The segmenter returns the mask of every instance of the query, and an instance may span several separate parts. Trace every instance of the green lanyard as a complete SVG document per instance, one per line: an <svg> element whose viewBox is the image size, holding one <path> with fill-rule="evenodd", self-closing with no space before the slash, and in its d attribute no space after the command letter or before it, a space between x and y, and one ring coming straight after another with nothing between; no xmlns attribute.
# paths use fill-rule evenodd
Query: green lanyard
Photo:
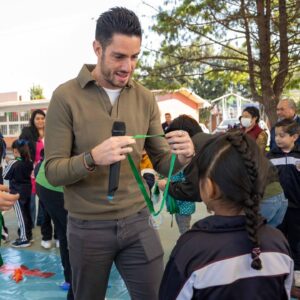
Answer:
<svg viewBox="0 0 300 300"><path fill-rule="evenodd" d="M152 200L151 200L147 191L143 183L143 181L138 170L137 169L133 160L130 154L128 154L127 157L133 173L136 180L138 184L140 190L145 200L149 210L152 215L155 216L159 215L163 208L165 204L168 193L169 186L175 163L176 158L176 154L172 154L171 158L169 171L168 173L168 177L165 189L159 210L155 212ZM176 206L175 202L173 198L170 198L170 212L171 214L177 212ZM136 139L141 138L162 137L165 135L135 135L137 136L132 137Z"/></svg>
<svg viewBox="0 0 300 300"><path fill-rule="evenodd" d="M2 224L3 216L1 210L0 212L0 246L1 244L1 240L2 228ZM1 256L1 252L0 254L0 268L3 264L3 260Z"/></svg>
<svg viewBox="0 0 300 300"><path fill-rule="evenodd" d="M150 138L155 137L163 137L166 135L164 134L160 134L156 135L136 135L131 138L138 139Z"/></svg>

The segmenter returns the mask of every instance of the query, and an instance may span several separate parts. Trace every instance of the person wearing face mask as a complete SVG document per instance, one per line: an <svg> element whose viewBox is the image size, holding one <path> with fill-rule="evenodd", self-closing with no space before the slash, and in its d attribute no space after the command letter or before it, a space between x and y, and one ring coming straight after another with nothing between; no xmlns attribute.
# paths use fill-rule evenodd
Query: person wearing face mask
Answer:
<svg viewBox="0 0 300 300"><path fill-rule="evenodd" d="M260 128L258 124L260 119L260 115L259 111L256 107L250 106L244 109L242 113L241 120L242 130L254 139L261 150L262 149L264 152L267 145L267 141L268 137L266 132L261 128Z"/></svg>

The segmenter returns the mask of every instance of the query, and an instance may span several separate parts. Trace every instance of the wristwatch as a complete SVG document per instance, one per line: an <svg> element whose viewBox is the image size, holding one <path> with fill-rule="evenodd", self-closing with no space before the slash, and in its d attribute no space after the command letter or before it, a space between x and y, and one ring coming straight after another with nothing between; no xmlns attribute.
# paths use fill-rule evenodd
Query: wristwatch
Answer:
<svg viewBox="0 0 300 300"><path fill-rule="evenodd" d="M94 160L90 151L89 152L85 152L84 155L84 162L87 169L91 171L95 169L96 165Z"/></svg>

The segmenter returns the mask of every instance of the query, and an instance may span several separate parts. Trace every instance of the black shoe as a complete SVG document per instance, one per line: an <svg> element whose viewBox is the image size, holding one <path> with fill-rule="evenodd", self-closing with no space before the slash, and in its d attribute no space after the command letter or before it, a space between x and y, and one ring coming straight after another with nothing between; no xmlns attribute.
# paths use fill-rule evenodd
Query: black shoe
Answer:
<svg viewBox="0 0 300 300"><path fill-rule="evenodd" d="M27 240L23 241L20 239L16 239L15 241L11 243L11 246L17 248L23 248L31 246L31 245L30 241Z"/></svg>

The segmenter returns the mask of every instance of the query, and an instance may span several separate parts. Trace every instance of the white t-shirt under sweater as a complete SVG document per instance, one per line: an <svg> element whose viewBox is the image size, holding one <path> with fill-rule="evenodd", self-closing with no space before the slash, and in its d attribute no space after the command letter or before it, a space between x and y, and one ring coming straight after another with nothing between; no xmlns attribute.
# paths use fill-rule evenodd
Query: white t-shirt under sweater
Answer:
<svg viewBox="0 0 300 300"><path fill-rule="evenodd" d="M113 106L115 102L118 98L120 94L121 90L121 88L119 89L108 89L103 87L103 88L107 94L110 100L112 106Z"/></svg>

